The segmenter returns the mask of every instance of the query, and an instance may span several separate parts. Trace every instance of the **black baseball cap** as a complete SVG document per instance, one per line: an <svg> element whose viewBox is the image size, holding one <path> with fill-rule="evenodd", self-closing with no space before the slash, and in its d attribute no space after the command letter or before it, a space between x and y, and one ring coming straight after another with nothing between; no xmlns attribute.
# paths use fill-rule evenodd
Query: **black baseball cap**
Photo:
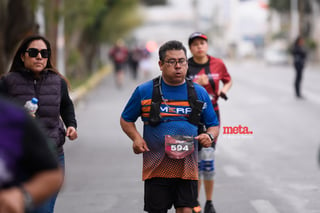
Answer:
<svg viewBox="0 0 320 213"><path fill-rule="evenodd" d="M190 46L193 40L197 38L200 38L205 40L206 41L208 40L207 36L204 34L200 32L195 32L193 33L189 36L189 38L188 42L189 46Z"/></svg>

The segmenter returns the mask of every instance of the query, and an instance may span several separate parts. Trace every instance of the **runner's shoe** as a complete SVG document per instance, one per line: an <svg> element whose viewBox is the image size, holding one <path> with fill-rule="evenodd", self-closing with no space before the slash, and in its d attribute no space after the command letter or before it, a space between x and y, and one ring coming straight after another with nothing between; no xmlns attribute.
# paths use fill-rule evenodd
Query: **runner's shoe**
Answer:
<svg viewBox="0 0 320 213"><path fill-rule="evenodd" d="M204 209L204 213L216 213L215 209L213 205L212 201L206 201L205 208Z"/></svg>
<svg viewBox="0 0 320 213"><path fill-rule="evenodd" d="M193 207L192 212L193 213L201 213L201 207L199 201L197 201L197 206Z"/></svg>

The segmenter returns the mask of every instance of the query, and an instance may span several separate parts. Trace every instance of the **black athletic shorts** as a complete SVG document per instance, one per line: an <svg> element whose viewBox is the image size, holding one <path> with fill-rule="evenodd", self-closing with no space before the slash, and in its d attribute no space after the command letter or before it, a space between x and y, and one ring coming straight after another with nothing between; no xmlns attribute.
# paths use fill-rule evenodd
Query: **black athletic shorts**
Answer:
<svg viewBox="0 0 320 213"><path fill-rule="evenodd" d="M188 207L192 208L197 206L198 187L198 182L195 180L186 180L178 178L154 178L145 180L144 195L144 210L151 213L154 212L164 212L164 213L174 205L175 208Z"/></svg>
<svg viewBox="0 0 320 213"><path fill-rule="evenodd" d="M118 73L120 71L124 71L125 65L125 63L114 63L114 67L115 71L114 69L115 73Z"/></svg>

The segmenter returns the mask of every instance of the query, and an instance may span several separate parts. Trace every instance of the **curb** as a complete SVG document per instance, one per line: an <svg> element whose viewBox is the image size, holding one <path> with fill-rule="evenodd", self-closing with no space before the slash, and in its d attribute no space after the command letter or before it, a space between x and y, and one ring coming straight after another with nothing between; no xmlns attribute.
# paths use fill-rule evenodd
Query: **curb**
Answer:
<svg viewBox="0 0 320 213"><path fill-rule="evenodd" d="M79 100L85 96L88 92L89 91L95 87L111 72L111 68L110 65L106 65L100 69L88 79L85 83L80 86L76 88L70 92L70 96L75 105L76 104L77 104Z"/></svg>

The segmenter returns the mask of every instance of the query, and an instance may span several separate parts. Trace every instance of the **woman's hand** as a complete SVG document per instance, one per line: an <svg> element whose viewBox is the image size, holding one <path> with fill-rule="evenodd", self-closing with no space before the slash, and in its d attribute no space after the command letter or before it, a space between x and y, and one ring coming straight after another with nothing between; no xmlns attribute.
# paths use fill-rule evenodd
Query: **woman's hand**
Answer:
<svg viewBox="0 0 320 213"><path fill-rule="evenodd" d="M66 135L70 140L75 140L78 136L77 137L77 132L75 128L71 126L67 128Z"/></svg>
<svg viewBox="0 0 320 213"><path fill-rule="evenodd" d="M1 191L0 192L0 213L23 213L24 211L24 206L23 195L21 191L21 190L16 187L13 188Z"/></svg>

